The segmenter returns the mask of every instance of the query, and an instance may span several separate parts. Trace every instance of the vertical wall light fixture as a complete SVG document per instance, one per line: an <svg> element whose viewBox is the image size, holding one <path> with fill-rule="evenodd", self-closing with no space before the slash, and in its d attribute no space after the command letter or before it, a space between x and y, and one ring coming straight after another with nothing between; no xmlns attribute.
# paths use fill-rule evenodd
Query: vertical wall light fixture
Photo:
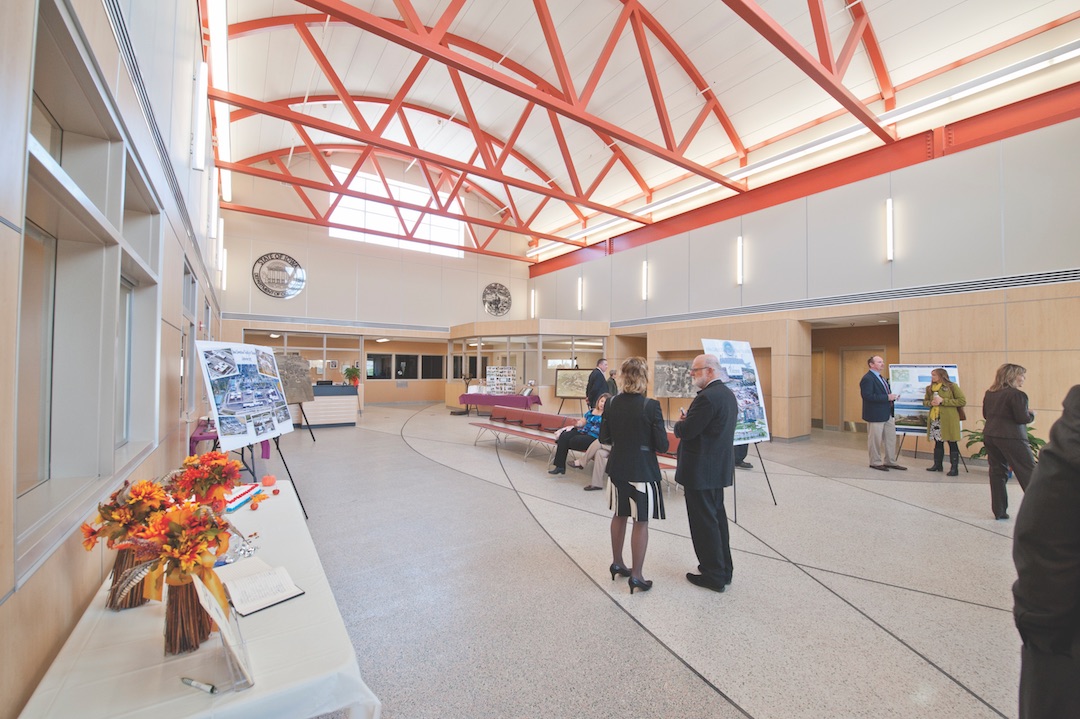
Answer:
<svg viewBox="0 0 1080 719"><path fill-rule="evenodd" d="M535 320L536 316L536 302L537 294L535 288L530 290L530 318Z"/></svg>
<svg viewBox="0 0 1080 719"><path fill-rule="evenodd" d="M642 261L641 276L641 300L648 300L648 264L647 260Z"/></svg>
<svg viewBox="0 0 1080 719"><path fill-rule="evenodd" d="M886 199L885 211L886 223L886 255L888 263L894 261L894 229L893 202L891 197Z"/></svg>
<svg viewBox="0 0 1080 719"><path fill-rule="evenodd" d="M577 307L578 311L583 311L583 278L579 276L577 280Z"/></svg>
<svg viewBox="0 0 1080 719"><path fill-rule="evenodd" d="M221 276L221 281L220 283L222 292L227 291L227 249L222 249Z"/></svg>
<svg viewBox="0 0 1080 719"><path fill-rule="evenodd" d="M737 244L736 248L737 252L736 262L737 284L741 286L744 281L744 251L743 236L737 236Z"/></svg>
<svg viewBox="0 0 1080 719"><path fill-rule="evenodd" d="M209 110L208 103L208 66L207 62L201 62L198 67L196 78L196 85L194 101L195 109L195 129L192 142L192 168L196 171L204 171L206 164L206 134Z"/></svg>

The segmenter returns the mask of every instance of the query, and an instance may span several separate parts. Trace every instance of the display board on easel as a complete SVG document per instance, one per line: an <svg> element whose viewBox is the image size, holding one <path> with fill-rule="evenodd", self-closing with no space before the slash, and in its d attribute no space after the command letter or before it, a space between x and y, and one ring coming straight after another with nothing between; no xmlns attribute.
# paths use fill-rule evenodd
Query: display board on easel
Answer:
<svg viewBox="0 0 1080 719"><path fill-rule="evenodd" d="M935 369L943 369L947 371L951 381L959 385L958 368L956 364L894 364L889 366L889 383L893 392L901 396L894 402L896 433L926 436L929 408L923 405L926 387L932 383L931 371Z"/></svg>
<svg viewBox="0 0 1080 719"><path fill-rule="evenodd" d="M287 401L274 353L272 348L247 344L201 341L196 340L196 347L207 391L210 397L222 451L230 451L279 436L293 429Z"/></svg>
<svg viewBox="0 0 1080 719"><path fill-rule="evenodd" d="M562 399L586 399L588 382L592 370L586 369L556 369L556 376L555 397Z"/></svg>
<svg viewBox="0 0 1080 719"><path fill-rule="evenodd" d="M738 416L734 440L735 445L755 443L769 440L770 436L764 403L754 357L749 342L706 339L702 339L703 351L716 357L727 376L724 384L735 394L738 405Z"/></svg>

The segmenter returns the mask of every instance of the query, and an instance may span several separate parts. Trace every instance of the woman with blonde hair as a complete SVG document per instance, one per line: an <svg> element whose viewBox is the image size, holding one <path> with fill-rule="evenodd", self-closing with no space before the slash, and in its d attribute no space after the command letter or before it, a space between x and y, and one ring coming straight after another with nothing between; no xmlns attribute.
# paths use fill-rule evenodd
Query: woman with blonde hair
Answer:
<svg viewBox="0 0 1080 719"><path fill-rule="evenodd" d="M946 476L957 476L960 457L958 442L960 438L960 408L966 405L966 399L958 384L950 381L948 373L944 368L936 368L931 373L932 383L926 387L923 405L930 408L927 419L927 437L935 442L934 451L934 464L926 471L943 472L944 444L948 441L950 453L950 469Z"/></svg>
<svg viewBox="0 0 1080 719"><path fill-rule="evenodd" d="M653 583L643 578L642 572L648 541L648 520L665 518L662 491L660 487L661 476L656 451L667 452L669 441L660 405L656 400L645 397L648 383L647 364L643 357L630 357L621 366L622 392L608 401L601 423L599 441L611 446L606 470L610 478L609 505L614 511L610 527L613 560L609 570L613 580L618 575L627 577L631 595L635 590L648 591ZM634 518L631 540L632 567L628 568L623 561L623 548L628 517Z"/></svg>
<svg viewBox="0 0 1080 719"><path fill-rule="evenodd" d="M1022 489L1026 490L1031 473L1034 468L1034 460L1027 434L1027 424L1034 420L1034 415L1028 408L1028 397L1021 389L1026 378L1026 369L1020 365L1005 363L998 368L993 385L986 391L983 401L983 414L985 422L983 443L987 451L992 509L995 519L1007 519L1008 498L1006 488L1007 469L1011 466Z"/></svg>

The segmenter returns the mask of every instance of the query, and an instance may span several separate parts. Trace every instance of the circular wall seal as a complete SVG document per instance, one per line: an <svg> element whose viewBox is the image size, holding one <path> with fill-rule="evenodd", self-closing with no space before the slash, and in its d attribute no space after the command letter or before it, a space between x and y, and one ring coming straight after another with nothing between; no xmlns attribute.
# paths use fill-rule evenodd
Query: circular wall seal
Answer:
<svg viewBox="0 0 1080 719"><path fill-rule="evenodd" d="M482 292L482 302L487 313L493 316L502 316L508 313L512 303L510 291L503 285L499 283L489 283Z"/></svg>
<svg viewBox="0 0 1080 719"><path fill-rule="evenodd" d="M296 260L287 254L274 252L265 254L256 260L252 269L253 280L260 291L269 296L277 298L287 299L297 296L303 289L306 282L305 272Z"/></svg>

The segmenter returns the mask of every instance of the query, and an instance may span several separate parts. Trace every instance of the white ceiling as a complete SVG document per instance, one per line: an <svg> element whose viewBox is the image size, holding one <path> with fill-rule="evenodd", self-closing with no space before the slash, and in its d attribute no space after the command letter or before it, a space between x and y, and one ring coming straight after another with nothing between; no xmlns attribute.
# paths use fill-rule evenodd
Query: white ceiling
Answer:
<svg viewBox="0 0 1080 719"><path fill-rule="evenodd" d="M521 258L531 244L572 249L867 149L996 107L1080 80L1078 59L885 128L876 117L1080 38L1080 2L1073 0L868 0L849 4L833 0L594 0L202 0L226 3L229 32L228 96L210 90L233 105L231 156L235 171L263 170L224 208L325 225L336 181L327 176L310 152L332 153L332 163L352 166L365 149L376 148L363 170L433 185L470 201L446 206L441 214L474 218L471 251ZM872 129L861 137L734 182L726 176L855 125ZM281 167L308 182L282 200L267 202L263 184L283 179ZM700 194L649 215L638 208L695 187ZM861 28L843 72L834 68L856 26ZM823 55L816 39L814 17L826 29L832 51ZM399 112L383 118L389 104L400 101ZM881 73L873 68L875 53L881 57ZM500 238L484 244L496 228ZM601 226L587 236L582 228Z"/></svg>

